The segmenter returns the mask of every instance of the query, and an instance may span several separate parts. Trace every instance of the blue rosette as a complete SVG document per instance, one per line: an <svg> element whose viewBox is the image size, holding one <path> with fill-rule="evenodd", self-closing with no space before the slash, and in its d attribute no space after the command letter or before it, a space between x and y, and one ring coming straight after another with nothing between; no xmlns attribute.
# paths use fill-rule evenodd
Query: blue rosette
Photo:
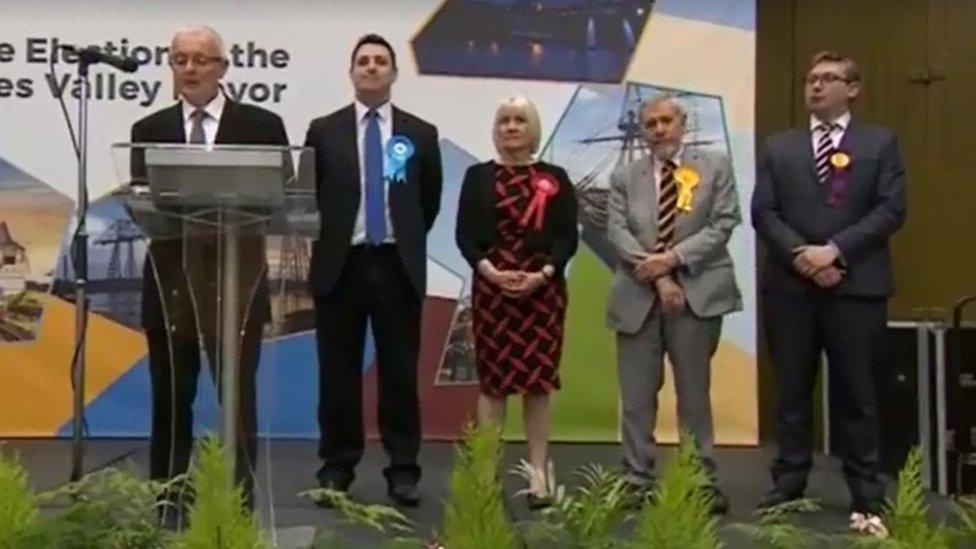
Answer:
<svg viewBox="0 0 976 549"><path fill-rule="evenodd" d="M384 177L388 182L395 183L402 183L406 181L406 163L415 154L415 146L409 138L403 135L394 135L388 141L385 148Z"/></svg>

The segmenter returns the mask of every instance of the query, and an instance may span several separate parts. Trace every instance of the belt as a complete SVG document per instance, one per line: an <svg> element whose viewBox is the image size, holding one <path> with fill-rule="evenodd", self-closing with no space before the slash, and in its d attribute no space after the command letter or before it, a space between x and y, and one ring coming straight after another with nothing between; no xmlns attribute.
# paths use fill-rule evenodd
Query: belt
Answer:
<svg viewBox="0 0 976 549"><path fill-rule="evenodd" d="M351 250L356 251L381 251L396 250L396 243L384 243L377 245L366 243L362 243L351 246Z"/></svg>

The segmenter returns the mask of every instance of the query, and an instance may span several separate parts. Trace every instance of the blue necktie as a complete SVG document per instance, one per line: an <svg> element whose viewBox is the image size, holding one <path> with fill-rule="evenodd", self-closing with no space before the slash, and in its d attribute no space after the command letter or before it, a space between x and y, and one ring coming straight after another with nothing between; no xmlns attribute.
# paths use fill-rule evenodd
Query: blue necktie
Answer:
<svg viewBox="0 0 976 549"><path fill-rule="evenodd" d="M368 119L364 143L366 218L366 238L368 243L372 245L381 245L386 238L385 201L384 191L382 142L377 111L370 109L367 114Z"/></svg>

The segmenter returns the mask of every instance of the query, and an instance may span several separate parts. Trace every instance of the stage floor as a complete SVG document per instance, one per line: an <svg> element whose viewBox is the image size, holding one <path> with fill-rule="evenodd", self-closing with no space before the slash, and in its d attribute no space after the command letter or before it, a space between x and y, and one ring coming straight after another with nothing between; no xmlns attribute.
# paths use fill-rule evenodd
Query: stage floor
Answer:
<svg viewBox="0 0 976 549"><path fill-rule="evenodd" d="M337 527L347 538L361 546L372 546L378 539L369 532L339 524L335 512L317 508L309 500L296 496L303 490L314 487L314 474L318 466L315 455L316 443L306 440L277 440L259 447L259 505L263 524L269 526L273 502L274 530L280 547L302 547L311 540L316 526ZM760 497L769 487L768 466L772 449L740 448L720 448L717 454L719 484L731 500L731 510L721 524L748 521ZM415 522L422 537L430 538L440 527L448 476L453 457L453 446L448 443L424 443L420 458L423 474L420 488L424 499L418 509L405 509L405 514ZM849 501L838 461L820 456L816 461L807 495L820 500L824 511L800 516L800 523L826 533L846 531ZM70 469L70 442L63 440L0 440L5 450L19 453L35 488L41 490L50 489L66 482ZM148 468L148 441L143 439L87 441L85 470L89 471L108 466L129 466L143 474ZM606 467L616 467L619 457L617 446L604 444L554 444L551 450L559 483L574 486L572 471L580 465L599 463ZM352 498L367 503L388 503L381 471L386 462L380 444L371 442L357 471L358 476L351 489ZM522 486L522 480L507 473L504 477L505 493L509 495L510 510L518 521L532 517L523 500L513 496ZM509 443L505 449L504 471L508 472L525 452L524 444ZM738 533L724 528L721 535L729 547L754 547L752 543ZM951 516L946 499L932 495L930 499L935 517ZM667 460L672 449L662 451L661 463Z"/></svg>

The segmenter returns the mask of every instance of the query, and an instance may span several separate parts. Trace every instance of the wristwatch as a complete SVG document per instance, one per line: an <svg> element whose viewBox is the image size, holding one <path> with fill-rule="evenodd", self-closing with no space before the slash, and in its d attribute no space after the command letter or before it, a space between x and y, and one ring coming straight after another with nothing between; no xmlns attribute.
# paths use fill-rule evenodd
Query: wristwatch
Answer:
<svg viewBox="0 0 976 549"><path fill-rule="evenodd" d="M552 265L548 264L541 269L541 272L546 279L550 279L555 275L555 269Z"/></svg>

